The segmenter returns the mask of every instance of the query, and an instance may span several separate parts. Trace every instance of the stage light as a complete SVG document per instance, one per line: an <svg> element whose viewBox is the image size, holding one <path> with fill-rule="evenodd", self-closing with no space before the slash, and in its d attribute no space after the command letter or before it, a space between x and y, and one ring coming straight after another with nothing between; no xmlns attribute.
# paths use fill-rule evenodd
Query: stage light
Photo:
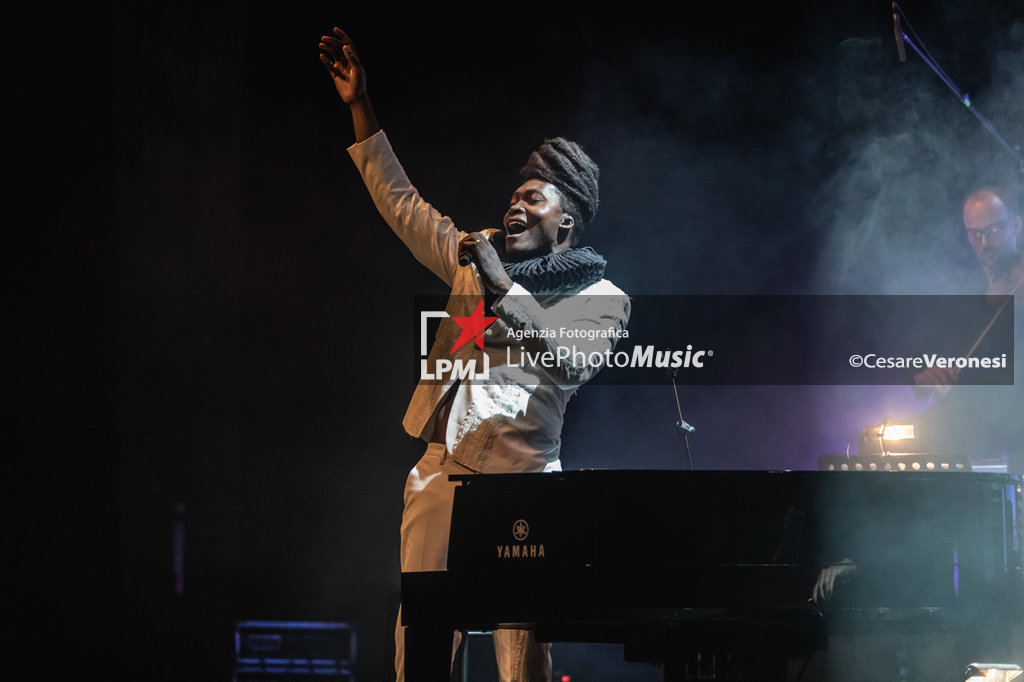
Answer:
<svg viewBox="0 0 1024 682"><path fill-rule="evenodd" d="M884 424L881 428L881 436L886 441L892 441L912 439L915 437L915 427L911 424Z"/></svg>
<svg viewBox="0 0 1024 682"><path fill-rule="evenodd" d="M1021 676L1024 671L1020 666L1013 664L983 663L970 663L964 671L964 680L967 682L1009 682Z"/></svg>
<svg viewBox="0 0 1024 682"><path fill-rule="evenodd" d="M859 454L906 454L919 452L914 424L894 423L887 420L882 424L865 427L861 433L859 447Z"/></svg>
<svg viewBox="0 0 1024 682"><path fill-rule="evenodd" d="M918 441L918 434L914 424L895 422L887 417L883 423L864 427L860 433L858 454L824 455L818 458L818 470L831 471L935 472L952 471L972 471L971 464L964 454L952 454L923 452Z"/></svg>

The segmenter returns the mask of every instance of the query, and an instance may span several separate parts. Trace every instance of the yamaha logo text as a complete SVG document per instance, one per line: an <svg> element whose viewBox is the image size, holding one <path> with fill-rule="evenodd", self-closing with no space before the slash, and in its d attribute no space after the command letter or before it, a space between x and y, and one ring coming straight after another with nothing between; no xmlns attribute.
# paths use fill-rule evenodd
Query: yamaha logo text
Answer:
<svg viewBox="0 0 1024 682"><path fill-rule="evenodd" d="M513 524L512 533L514 540L517 542L513 544L500 544L496 546L497 552L497 558L502 559L508 558L512 559L519 558L541 558L545 556L544 544L524 544L530 533L529 525L524 519L519 519Z"/></svg>

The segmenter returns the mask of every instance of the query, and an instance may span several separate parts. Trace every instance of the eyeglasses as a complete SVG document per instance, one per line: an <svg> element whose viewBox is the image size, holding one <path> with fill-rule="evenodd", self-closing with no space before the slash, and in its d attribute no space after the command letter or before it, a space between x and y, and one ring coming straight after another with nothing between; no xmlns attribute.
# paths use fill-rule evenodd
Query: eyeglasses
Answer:
<svg viewBox="0 0 1024 682"><path fill-rule="evenodd" d="M975 244L980 243L983 238L991 240L1007 229L1009 222L1008 220L1003 220L989 225L982 228L967 228L966 230L968 239L970 243Z"/></svg>

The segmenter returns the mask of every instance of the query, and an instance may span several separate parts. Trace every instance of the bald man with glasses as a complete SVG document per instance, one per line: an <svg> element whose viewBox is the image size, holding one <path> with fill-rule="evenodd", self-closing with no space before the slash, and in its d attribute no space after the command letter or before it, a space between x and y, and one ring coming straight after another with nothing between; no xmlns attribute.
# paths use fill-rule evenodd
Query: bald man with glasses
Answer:
<svg viewBox="0 0 1024 682"><path fill-rule="evenodd" d="M1020 249L1020 237L1022 230L1022 220L1020 214L1006 193L994 187L987 187L972 193L965 202L963 209L963 221L969 242L984 269L989 281L988 294L1022 294L1020 282L1024 277L1024 254Z"/></svg>

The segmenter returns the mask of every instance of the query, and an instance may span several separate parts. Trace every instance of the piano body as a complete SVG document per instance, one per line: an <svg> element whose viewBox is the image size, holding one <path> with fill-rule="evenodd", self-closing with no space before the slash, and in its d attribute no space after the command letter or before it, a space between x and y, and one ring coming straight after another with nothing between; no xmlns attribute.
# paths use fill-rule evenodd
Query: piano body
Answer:
<svg viewBox="0 0 1024 682"><path fill-rule="evenodd" d="M459 476L455 496L447 571L402 574L402 612L407 631L407 676L410 682L447 680L452 630L490 630L505 624L527 624L541 641L623 642L627 659L661 663L667 679L684 679L679 670L694 652L715 652L748 661L806 657L826 647L830 633L845 631L954 631L985 649L1024 614L1023 540L1020 478L1003 474L930 472L720 471L585 470L554 473ZM844 559L857 566L826 602L817 604L809 599L821 569ZM744 679L776 679L748 664Z"/></svg>

